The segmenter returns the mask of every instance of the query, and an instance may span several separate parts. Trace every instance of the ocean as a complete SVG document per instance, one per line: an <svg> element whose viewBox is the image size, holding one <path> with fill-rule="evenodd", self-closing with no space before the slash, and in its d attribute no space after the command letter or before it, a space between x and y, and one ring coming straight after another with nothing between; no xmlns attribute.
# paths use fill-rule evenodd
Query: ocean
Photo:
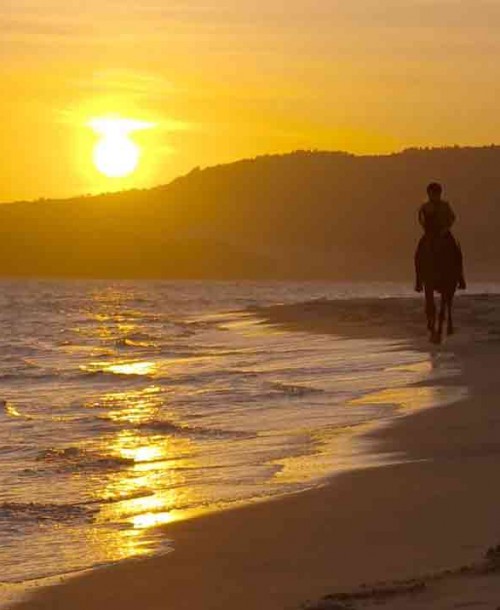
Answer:
<svg viewBox="0 0 500 610"><path fill-rule="evenodd" d="M319 486L329 477L346 469L369 465L366 443L357 433L409 411L456 399L449 384L441 388L434 377L456 374L458 365L448 351L429 362L429 355L394 340L375 339L365 340L284 331L264 325L249 307L323 298L342 299L412 295L410 286L395 284L363 284L264 282L46 281L2 281L0 285L0 574L3 592L7 587L170 551L167 525L176 520ZM374 455L373 462L398 458ZM421 381L417 392L407 387Z"/></svg>

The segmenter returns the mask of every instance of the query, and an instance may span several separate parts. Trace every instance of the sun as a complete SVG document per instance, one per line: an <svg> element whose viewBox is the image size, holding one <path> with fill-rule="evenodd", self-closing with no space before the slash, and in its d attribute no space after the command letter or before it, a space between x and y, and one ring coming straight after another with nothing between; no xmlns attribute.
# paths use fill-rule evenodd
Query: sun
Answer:
<svg viewBox="0 0 500 610"><path fill-rule="evenodd" d="M132 139L131 134L136 131L154 128L154 123L118 117L100 117L89 120L88 124L100 138L95 147L93 153L94 164L98 171L110 178L123 178L133 173L139 165L141 154L141 149Z"/></svg>

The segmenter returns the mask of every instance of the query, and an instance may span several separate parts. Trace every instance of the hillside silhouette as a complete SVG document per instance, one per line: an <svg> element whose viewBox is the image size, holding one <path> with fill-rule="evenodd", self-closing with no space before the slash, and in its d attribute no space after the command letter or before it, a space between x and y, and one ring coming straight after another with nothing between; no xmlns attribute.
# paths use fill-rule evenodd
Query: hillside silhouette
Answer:
<svg viewBox="0 0 500 610"><path fill-rule="evenodd" d="M473 148L410 149L400 153L381 156L357 156L345 153L301 151L286 155L272 155L194 171L163 187L63 200L9 203L0 206L0 276L155 278L396 280L411 278L413 250L420 233L416 218L417 207L425 198L425 185L433 179L445 183L445 197L452 202L459 217L455 229L465 252L468 275L476 279L495 279L500 261L500 206L500 146Z"/></svg>

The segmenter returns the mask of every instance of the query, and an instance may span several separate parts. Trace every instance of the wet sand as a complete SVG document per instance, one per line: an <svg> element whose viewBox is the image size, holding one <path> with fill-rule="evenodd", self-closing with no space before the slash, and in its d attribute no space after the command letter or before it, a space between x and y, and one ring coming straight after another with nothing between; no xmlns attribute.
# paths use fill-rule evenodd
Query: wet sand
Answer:
<svg viewBox="0 0 500 610"><path fill-rule="evenodd" d="M500 574L494 561L490 569L460 570L462 565L480 565L486 549L500 543L499 507L500 435L500 343L493 324L500 322L500 300L495 297L462 298L456 317L463 331L440 348L429 347L421 330L421 303L404 299L336 304L321 302L259 310L268 322L310 332L327 332L352 336L388 336L407 341L432 357L436 349L453 351L463 372L451 382L469 387L469 397L457 403L417 412L369 434L378 452L406 456L403 463L340 474L323 487L292 496L165 526L165 536L173 541L176 551L167 555L108 567L42 590L16 608L76 610L83 609L262 610L294 609L309 602L311 608L370 608L382 600L388 609L483 607L500 607ZM418 579L419 587L409 588L400 581ZM396 589L396 594L383 597L380 592ZM326 596L340 593L350 595L322 600ZM371 586L358 596L359 587L365 583Z"/></svg>

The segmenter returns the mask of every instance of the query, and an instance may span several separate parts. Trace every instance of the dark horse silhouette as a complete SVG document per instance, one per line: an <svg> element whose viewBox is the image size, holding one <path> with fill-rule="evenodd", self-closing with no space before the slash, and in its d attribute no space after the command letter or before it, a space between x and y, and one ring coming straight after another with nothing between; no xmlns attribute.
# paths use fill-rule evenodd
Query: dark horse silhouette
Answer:
<svg viewBox="0 0 500 610"><path fill-rule="evenodd" d="M441 343L445 319L447 319L447 334L451 335L454 331L453 318L452 313L454 296L458 286L461 276L462 257L460 248L450 233L439 235L429 236L422 254L422 279L425 292L427 326L430 333L430 340L434 343ZM441 299L439 315L437 314L434 296L435 291L441 294Z"/></svg>

